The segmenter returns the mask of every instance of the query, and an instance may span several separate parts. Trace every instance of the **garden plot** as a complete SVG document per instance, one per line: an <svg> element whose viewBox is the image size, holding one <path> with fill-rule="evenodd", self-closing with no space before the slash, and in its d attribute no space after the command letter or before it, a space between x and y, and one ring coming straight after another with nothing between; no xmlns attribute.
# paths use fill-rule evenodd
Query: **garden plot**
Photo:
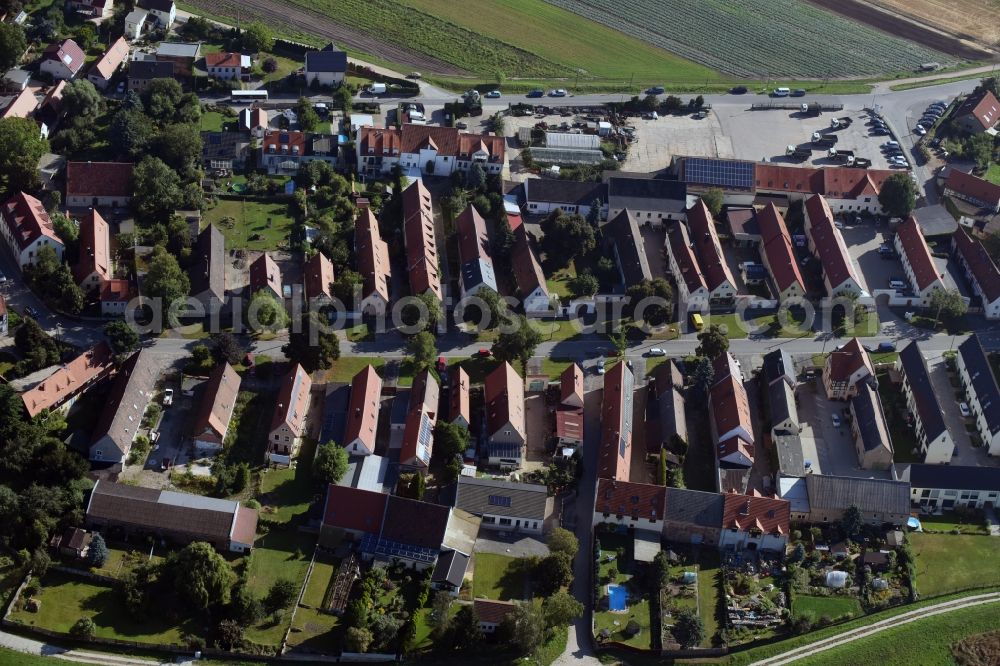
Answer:
<svg viewBox="0 0 1000 666"><path fill-rule="evenodd" d="M647 576L640 576L640 563L635 562L633 556L633 540L626 534L598 530L596 535L598 544L596 583L598 587L598 603L594 613L594 631L599 642L616 642L637 648L648 649L652 647L650 594Z"/></svg>
<svg viewBox="0 0 1000 666"><path fill-rule="evenodd" d="M786 593L782 590L780 582L783 575L780 561L757 556L754 552L741 553L728 553L724 556L723 567L726 620L732 639L738 642L772 635L788 616L788 602Z"/></svg>

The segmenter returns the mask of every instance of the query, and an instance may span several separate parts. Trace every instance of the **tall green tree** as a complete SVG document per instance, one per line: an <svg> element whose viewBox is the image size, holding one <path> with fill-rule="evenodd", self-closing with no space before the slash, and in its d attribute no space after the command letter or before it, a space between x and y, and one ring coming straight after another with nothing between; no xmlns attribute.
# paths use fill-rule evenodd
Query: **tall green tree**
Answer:
<svg viewBox="0 0 1000 666"><path fill-rule="evenodd" d="M177 108L184 94L179 82L172 78L160 78L151 80L143 93L142 100L148 115L156 121L162 123L168 123L173 121L177 112Z"/></svg>
<svg viewBox="0 0 1000 666"><path fill-rule="evenodd" d="M326 484L338 483L347 471L349 463L349 458L346 450L333 441L329 441L317 447L312 466L313 476Z"/></svg>
<svg viewBox="0 0 1000 666"><path fill-rule="evenodd" d="M296 112L299 128L304 132L315 132L320 125L321 121L319 115L315 110L311 101L305 97L301 97L298 101Z"/></svg>
<svg viewBox="0 0 1000 666"><path fill-rule="evenodd" d="M27 48L27 40L23 28L19 25L10 22L0 23L0 69L5 71L15 66L20 60Z"/></svg>
<svg viewBox="0 0 1000 666"><path fill-rule="evenodd" d="M289 606L296 597L298 593L298 587L291 580L284 578L278 578L271 586L263 602L263 607L268 614L272 614L285 609Z"/></svg>
<svg viewBox="0 0 1000 666"><path fill-rule="evenodd" d="M112 148L119 154L135 158L144 154L151 142L156 132L153 121L139 108L132 109L122 108L114 115L108 135L108 139Z"/></svg>
<svg viewBox="0 0 1000 666"><path fill-rule="evenodd" d="M262 327L266 330L273 330L286 327L289 319L283 303L268 289L260 289L253 294L249 303L247 313L250 326L256 329Z"/></svg>
<svg viewBox="0 0 1000 666"><path fill-rule="evenodd" d="M68 115L73 118L81 117L85 118L98 116L103 109L104 99L102 95L88 79L78 79L67 84L63 91L62 100L63 108Z"/></svg>
<svg viewBox="0 0 1000 666"><path fill-rule="evenodd" d="M901 172L892 175L883 183L878 196L878 200L886 214L892 217L907 218L915 207L916 197L916 186L906 173Z"/></svg>
<svg viewBox="0 0 1000 666"><path fill-rule="evenodd" d="M135 168L133 174L133 204L142 224L151 224L159 222L166 222L181 202L181 182L177 172L157 157L147 156Z"/></svg>
<svg viewBox="0 0 1000 666"><path fill-rule="evenodd" d="M185 180L192 178L195 174L201 159L203 144L199 127L190 123L175 123L164 127L155 140L153 145L154 153Z"/></svg>
<svg viewBox="0 0 1000 666"><path fill-rule="evenodd" d="M721 212L724 201L724 192L718 188L710 188L701 195L701 199L709 210L713 217L717 217Z"/></svg>
<svg viewBox="0 0 1000 666"><path fill-rule="evenodd" d="M549 551L555 553L565 553L571 558L576 556L579 546L579 542L576 536L570 531L564 528L556 527L550 534L548 540Z"/></svg>
<svg viewBox="0 0 1000 666"><path fill-rule="evenodd" d="M690 609L685 608L678 612L672 631L675 638L682 648L686 649L700 644L704 638L704 626L700 616L695 612Z"/></svg>
<svg viewBox="0 0 1000 666"><path fill-rule="evenodd" d="M729 349L729 340L725 333L721 330L720 326L713 324L698 334L697 337L699 344L695 352L697 356L703 356L713 361L720 356L724 355Z"/></svg>
<svg viewBox="0 0 1000 666"><path fill-rule="evenodd" d="M39 127L33 119L12 117L0 119L0 180L6 193L5 198L17 192L37 189L38 183L37 165L40 159L49 149L49 142L41 137Z"/></svg>
<svg viewBox="0 0 1000 666"><path fill-rule="evenodd" d="M272 30L264 23L260 21L252 21L243 27L240 37L242 45L244 50L255 52L264 51L272 51L274 44L274 36Z"/></svg>
<svg viewBox="0 0 1000 666"><path fill-rule="evenodd" d="M138 347L139 341L138 334L126 322L119 320L115 320L105 325L104 332L113 353L119 357L128 355Z"/></svg>
<svg viewBox="0 0 1000 666"><path fill-rule="evenodd" d="M936 313L936 321L943 317L946 321L953 321L965 315L968 309L968 305L960 292L955 289L938 289L932 292L929 303L930 309Z"/></svg>
<svg viewBox="0 0 1000 666"><path fill-rule="evenodd" d="M530 601L516 602L516 607L506 616L501 624L500 630L501 640L513 646L519 655L530 656L535 654L544 642L546 625L544 614L540 606Z"/></svg>
<svg viewBox="0 0 1000 666"><path fill-rule="evenodd" d="M332 363L340 357L339 339L317 312L306 312L297 320L293 320L289 326L289 342L282 347L283 353L293 362L301 364L306 371L310 372L331 367Z"/></svg>
<svg viewBox="0 0 1000 666"><path fill-rule="evenodd" d="M179 598L188 609L196 611L207 611L212 608L223 606L229 602L231 590L237 580L231 566L210 544L203 542L193 542L169 557L165 564L170 579Z"/></svg>
<svg viewBox="0 0 1000 666"><path fill-rule="evenodd" d="M410 338L407 344L408 351L413 360L414 370L417 372L430 367L434 364L437 354L435 338L432 334L426 331L423 331Z"/></svg>
<svg viewBox="0 0 1000 666"><path fill-rule="evenodd" d="M144 295L150 298L157 298L161 299L162 312L166 312L173 302L186 298L190 290L190 282L188 276L180 267L176 258L172 255L162 246L157 246L150 257L147 273L143 282Z"/></svg>
<svg viewBox="0 0 1000 666"><path fill-rule="evenodd" d="M544 599L542 606L547 629L555 629L567 626L582 615L584 606L565 590L559 590L552 595Z"/></svg>
<svg viewBox="0 0 1000 666"><path fill-rule="evenodd" d="M584 256L596 248L596 240L594 227L578 214L568 215L558 208L541 221L541 229L544 235L541 246L548 260L556 267L564 267L575 258Z"/></svg>
<svg viewBox="0 0 1000 666"><path fill-rule="evenodd" d="M529 322L524 315L516 315L512 321L512 331L505 331L500 333L492 348L493 354L498 360L510 362L519 361L523 373L529 359L534 355L535 350L542 340L541 333L533 326Z"/></svg>

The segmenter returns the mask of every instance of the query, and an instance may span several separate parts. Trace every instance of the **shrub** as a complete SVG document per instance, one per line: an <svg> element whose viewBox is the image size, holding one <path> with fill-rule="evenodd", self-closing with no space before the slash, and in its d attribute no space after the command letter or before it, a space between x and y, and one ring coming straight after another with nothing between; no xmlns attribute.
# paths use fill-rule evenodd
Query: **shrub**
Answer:
<svg viewBox="0 0 1000 666"><path fill-rule="evenodd" d="M94 637L96 630L96 625L90 617L82 617L72 626L69 633L74 637L83 640L89 640Z"/></svg>

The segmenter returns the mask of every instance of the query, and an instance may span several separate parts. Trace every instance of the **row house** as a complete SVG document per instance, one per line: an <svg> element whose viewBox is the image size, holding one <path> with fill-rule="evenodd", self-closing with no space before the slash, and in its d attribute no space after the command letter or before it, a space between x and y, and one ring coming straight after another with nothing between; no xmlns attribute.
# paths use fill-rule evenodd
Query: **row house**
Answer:
<svg viewBox="0 0 1000 666"><path fill-rule="evenodd" d="M473 164L479 164L487 174L499 174L508 168L504 137L464 133L454 128L437 127L424 125L404 124L401 129L364 127L360 129L356 143L358 170L368 174L389 173L398 163L405 172L411 171L428 175L447 176L457 171L467 171Z"/></svg>
<svg viewBox="0 0 1000 666"><path fill-rule="evenodd" d="M552 301L536 250L533 246L525 227L521 225L514 231L515 241L511 253L511 263L518 294L521 299L525 313L529 315L539 315L550 314Z"/></svg>
<svg viewBox="0 0 1000 666"><path fill-rule="evenodd" d="M652 274L650 269L642 235L636 219L629 210L623 209L600 229L607 255L613 258L616 269L616 292L622 293L629 287L652 279Z"/></svg>
<svg viewBox="0 0 1000 666"><path fill-rule="evenodd" d="M552 513L554 498L549 498L546 486L542 484L520 483L506 480L459 476L456 486L454 506L482 519L482 527L486 529L539 535L543 533L546 519Z"/></svg>
<svg viewBox="0 0 1000 666"><path fill-rule="evenodd" d="M198 411L192 430L192 438L196 450L202 455L213 455L221 451L226 441L240 388L241 380L239 375L229 363L224 362L213 369L203 388Z"/></svg>
<svg viewBox="0 0 1000 666"><path fill-rule="evenodd" d="M990 320L1000 319L1000 270L980 240L972 238L961 226L952 236L952 254L965 277L969 282L975 295L981 304L983 316Z"/></svg>
<svg viewBox="0 0 1000 666"><path fill-rule="evenodd" d="M979 207L991 214L1000 213L1000 185L988 181L956 168L952 168L945 182L944 189L944 195L962 200Z"/></svg>
<svg viewBox="0 0 1000 666"><path fill-rule="evenodd" d="M351 384L350 397L343 440L345 449L352 455L368 456L375 454L375 448L383 383L373 366L369 364L355 375Z"/></svg>
<svg viewBox="0 0 1000 666"><path fill-rule="evenodd" d="M908 409L914 420L913 429L925 463L942 464L950 463L955 447L954 439L946 426L942 410L932 383L926 361L917 342L913 341L902 350L895 365L902 378L902 386Z"/></svg>
<svg viewBox="0 0 1000 666"><path fill-rule="evenodd" d="M554 418L555 424L554 431L559 446L573 448L582 446L584 431L584 372L578 364L572 363L563 372L560 378L560 400L554 411Z"/></svg>
<svg viewBox="0 0 1000 666"><path fill-rule="evenodd" d="M362 278L361 302L356 304L345 304L349 310L352 305L360 312L367 315L383 314L387 311L390 298L391 269L387 244L382 240L377 220L369 207L363 207L358 213L355 224L355 251L358 271Z"/></svg>
<svg viewBox="0 0 1000 666"><path fill-rule="evenodd" d="M443 303L443 297L431 194L421 180L416 180L402 192L403 231L407 268L411 293L415 296L426 294L433 296L439 303Z"/></svg>
<svg viewBox="0 0 1000 666"><path fill-rule="evenodd" d="M915 304L925 307L929 307L934 291L947 289L942 275L938 269L916 218L911 215L906 221L897 228L894 244L905 273L918 300Z"/></svg>
<svg viewBox="0 0 1000 666"><path fill-rule="evenodd" d="M608 218L613 218L628 209L639 224L661 227L670 221L684 221L688 205L687 188L683 182L659 178L650 178L637 174L624 175L609 171L604 178L607 184Z"/></svg>
<svg viewBox="0 0 1000 666"><path fill-rule="evenodd" d="M799 269L786 223L774 203L768 203L756 216L760 237L759 249L763 263L768 270L774 282L780 303L804 298L806 293L805 284Z"/></svg>
<svg viewBox="0 0 1000 666"><path fill-rule="evenodd" d="M448 382L449 404L447 418L448 422L468 430L471 420L470 380L467 373L460 364L455 364L448 371Z"/></svg>
<svg viewBox="0 0 1000 666"><path fill-rule="evenodd" d="M728 305L734 302L736 295L736 282L730 270L720 244L714 220L704 201L700 199L687 210L687 223L702 273L705 279L711 305Z"/></svg>
<svg viewBox="0 0 1000 666"><path fill-rule="evenodd" d="M437 414L440 396L440 388L436 378L426 367L414 377L410 394L410 401L403 433L400 454L400 465L424 472L428 471L433 449L434 430L437 422Z"/></svg>
<svg viewBox="0 0 1000 666"><path fill-rule="evenodd" d="M455 220L459 258L460 272L459 284L462 297L472 296L484 289L499 292L492 258L490 254L490 243L485 221L471 203Z"/></svg>
<svg viewBox="0 0 1000 666"><path fill-rule="evenodd" d="M927 464L911 464L903 469L900 480L909 482L911 503L932 512L951 511L960 507L967 509L982 509L989 505L996 506L1000 500L1000 468L984 466L942 466Z"/></svg>
<svg viewBox="0 0 1000 666"><path fill-rule="evenodd" d="M824 281L828 296L835 297L847 294L866 295L840 231L836 227L832 212L826 200L820 195L815 195L807 199L804 207L805 217L805 230L810 250L819 260L823 268Z"/></svg>
<svg viewBox="0 0 1000 666"><path fill-rule="evenodd" d="M301 365L296 364L285 377L281 379L278 395L269 430L267 452L269 461L274 463L288 465L297 452L299 444L305 433L305 418L309 407L312 381L309 375Z"/></svg>
<svg viewBox="0 0 1000 666"><path fill-rule="evenodd" d="M3 204L0 233L18 268L22 269L35 263L40 250L45 247L52 247L57 259L61 261L64 250L64 245L57 235L50 217L43 204L37 198L20 191Z"/></svg>
<svg viewBox="0 0 1000 666"><path fill-rule="evenodd" d="M303 278L305 297L310 306L314 310L332 304L333 298L332 285L335 279L333 265L331 261L320 251L316 251L305 263L303 268L304 274Z"/></svg>
<svg viewBox="0 0 1000 666"><path fill-rule="evenodd" d="M604 387L601 411L601 435L597 455L597 478L621 481L629 481L632 456L633 412L635 382L633 372L624 361L620 361L604 374Z"/></svg>
<svg viewBox="0 0 1000 666"><path fill-rule="evenodd" d="M855 449L861 469L871 469L882 470L890 468L893 461L893 448L881 401L876 387L872 381L858 383L856 394L850 400L849 406L851 417L850 426Z"/></svg>
<svg viewBox="0 0 1000 666"><path fill-rule="evenodd" d="M110 248L110 232L108 224L96 209L92 209L80 220L78 242L78 260L73 270L75 281L85 293L100 292L104 284L113 278Z"/></svg>
<svg viewBox="0 0 1000 666"><path fill-rule="evenodd" d="M668 224L666 243L669 265L677 287L677 298L683 312L694 310L702 310L707 307L709 299L709 291L689 238L687 226L679 222Z"/></svg>
<svg viewBox="0 0 1000 666"><path fill-rule="evenodd" d="M836 350L828 354L824 362L822 377L827 399L845 401L857 395L859 385L874 380L875 370L867 351L863 346L858 338L854 338Z"/></svg>
<svg viewBox="0 0 1000 666"><path fill-rule="evenodd" d="M327 134L307 134L300 131L264 129L261 139L259 158L259 166L266 168L269 174L292 175L297 174L301 165L314 161L322 161L334 166L338 165L339 152L335 137Z"/></svg>
<svg viewBox="0 0 1000 666"><path fill-rule="evenodd" d="M959 345L956 360L956 367L967 397L970 410L980 439L990 455L1000 455L1000 390L992 367L978 335L974 334Z"/></svg>
<svg viewBox="0 0 1000 666"><path fill-rule="evenodd" d="M111 463L113 468L120 469L129 456L132 443L139 431L144 413L153 397L159 373L149 349L141 349L124 363L117 373L114 382L94 431L88 453L89 460L96 463Z"/></svg>
<svg viewBox="0 0 1000 666"><path fill-rule="evenodd" d="M264 252L249 265L249 285L251 294L255 294L263 290L271 295L280 302L283 297L282 278L279 267L267 252Z"/></svg>
<svg viewBox="0 0 1000 666"><path fill-rule="evenodd" d="M739 363L732 354L727 352L713 361L714 377L709 393L709 407L711 431L716 450L716 459L718 464L746 468L753 466L755 451L755 440L748 397L743 381L743 375Z"/></svg>
<svg viewBox="0 0 1000 666"><path fill-rule="evenodd" d="M597 204L601 219L607 217L608 184L604 182L581 182L563 179L547 178L528 178L524 183L524 189L527 213L535 215L545 215L558 209L568 214L579 214L587 219L590 215L592 208Z"/></svg>
<svg viewBox="0 0 1000 666"><path fill-rule="evenodd" d="M524 457L523 452L527 439L524 402L524 381L514 368L508 362L504 362L485 378L484 397L486 416L488 460L490 465L506 469L517 469L521 467Z"/></svg>
<svg viewBox="0 0 1000 666"><path fill-rule="evenodd" d="M33 418L46 410L62 410L70 408L79 395L98 382L111 375L115 371L114 356L107 342L103 341L60 367L45 379L21 394L21 399L29 418ZM0 305L5 309L1 316L6 317L5 303L0 298Z"/></svg>

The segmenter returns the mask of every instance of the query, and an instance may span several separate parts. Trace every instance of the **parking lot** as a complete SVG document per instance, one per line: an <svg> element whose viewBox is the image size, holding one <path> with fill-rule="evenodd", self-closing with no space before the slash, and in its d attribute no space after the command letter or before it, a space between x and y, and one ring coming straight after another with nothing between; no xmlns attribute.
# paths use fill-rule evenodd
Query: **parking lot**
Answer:
<svg viewBox="0 0 1000 666"><path fill-rule="evenodd" d="M721 125L719 116L713 112L703 119L696 119L692 116L662 116L656 119L631 118L629 122L636 130L636 141L629 145L628 156L622 168L628 171L651 172L666 168L674 157L686 155L727 158L736 157L730 137Z"/></svg>
<svg viewBox="0 0 1000 666"><path fill-rule="evenodd" d="M883 242L891 245L889 227L884 224L877 225L871 222L863 222L859 224L845 224L841 231L851 258L858 270L860 278L869 292L881 289L889 289L889 279L898 278L906 281L905 273L898 257L882 257L878 251Z"/></svg>

